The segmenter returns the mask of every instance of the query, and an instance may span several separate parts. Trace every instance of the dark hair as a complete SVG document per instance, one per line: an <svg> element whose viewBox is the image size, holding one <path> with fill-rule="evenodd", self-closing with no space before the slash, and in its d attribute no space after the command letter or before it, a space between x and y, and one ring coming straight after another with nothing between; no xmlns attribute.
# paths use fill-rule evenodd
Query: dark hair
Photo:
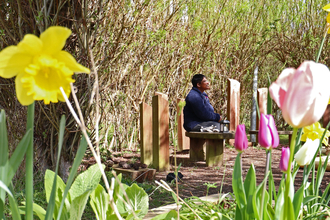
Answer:
<svg viewBox="0 0 330 220"><path fill-rule="evenodd" d="M192 79L191 81L193 85L193 87L197 87L197 84L202 82L203 78L204 78L206 77L202 74L195 74Z"/></svg>

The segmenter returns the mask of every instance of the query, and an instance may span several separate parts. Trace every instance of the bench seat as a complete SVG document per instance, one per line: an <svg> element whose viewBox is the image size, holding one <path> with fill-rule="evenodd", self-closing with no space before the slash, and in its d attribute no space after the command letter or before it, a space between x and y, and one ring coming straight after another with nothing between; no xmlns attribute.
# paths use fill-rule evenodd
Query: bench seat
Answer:
<svg viewBox="0 0 330 220"><path fill-rule="evenodd" d="M215 166L221 166L223 162L223 156L225 141L225 139L235 139L235 133L233 132L224 133L212 132L186 132L185 135L190 138L190 161L204 161L204 151L203 147L206 142L206 164L208 167Z"/></svg>

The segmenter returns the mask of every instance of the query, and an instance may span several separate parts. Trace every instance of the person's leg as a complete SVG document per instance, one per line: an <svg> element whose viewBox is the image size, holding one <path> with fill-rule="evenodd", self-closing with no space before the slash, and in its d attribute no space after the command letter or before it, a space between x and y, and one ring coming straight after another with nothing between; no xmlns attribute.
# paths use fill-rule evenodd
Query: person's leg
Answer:
<svg viewBox="0 0 330 220"><path fill-rule="evenodd" d="M193 131L201 131L199 130L203 127L204 128L209 127L213 125L214 127L215 128L219 130L220 130L220 123L218 122L212 121L208 121L206 122L202 122L196 125L192 130Z"/></svg>

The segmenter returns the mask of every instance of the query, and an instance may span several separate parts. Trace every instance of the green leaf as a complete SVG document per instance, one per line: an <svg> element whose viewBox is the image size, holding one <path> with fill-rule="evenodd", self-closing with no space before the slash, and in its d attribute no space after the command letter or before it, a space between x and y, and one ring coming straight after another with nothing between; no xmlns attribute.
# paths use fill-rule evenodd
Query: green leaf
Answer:
<svg viewBox="0 0 330 220"><path fill-rule="evenodd" d="M295 214L295 218L293 219L298 219L298 216L300 211L302 207L303 196L304 190L304 185L302 185L295 194L294 196L293 205L293 210L295 211L294 216Z"/></svg>
<svg viewBox="0 0 330 220"><path fill-rule="evenodd" d="M235 196L236 202L238 205L242 213L244 211L246 207L246 196L243 184L241 170L241 158L240 160L241 153L238 153L236 158L233 172L232 185L233 191Z"/></svg>
<svg viewBox="0 0 330 220"><path fill-rule="evenodd" d="M246 211L250 217L250 218L254 218L253 202L253 196L255 192L256 188L256 178L255 169L253 164L251 164L250 169L249 169L244 182L244 187L246 195L247 207Z"/></svg>
<svg viewBox="0 0 330 220"><path fill-rule="evenodd" d="M17 170L22 162L27 149L28 144L32 135L32 131L30 128L25 134L22 139L17 146L10 159L9 160L8 174L8 178L7 180L9 185Z"/></svg>
<svg viewBox="0 0 330 220"><path fill-rule="evenodd" d="M46 210L45 210L40 206L37 204L33 203L33 212L38 216L40 220L44 220L46 214ZM19 207L20 209L21 214L25 214L26 213L26 209L25 211L26 207L25 204L27 203L23 202L21 203L25 206L21 206Z"/></svg>
<svg viewBox="0 0 330 220"><path fill-rule="evenodd" d="M275 204L275 218L273 219L277 220L280 220L283 215L284 209L283 210L284 202L284 190L281 190L281 192L277 197L277 202Z"/></svg>
<svg viewBox="0 0 330 220"><path fill-rule="evenodd" d="M294 219L295 215L294 214L293 205L291 201L291 198L289 197L284 198L285 201L284 206L283 218L281 219L286 220L290 220Z"/></svg>
<svg viewBox="0 0 330 220"><path fill-rule="evenodd" d="M171 210L170 212L161 214L156 216L150 220L171 220L174 219L172 218L177 219L177 211L175 210Z"/></svg>
<svg viewBox="0 0 330 220"><path fill-rule="evenodd" d="M17 203L14 196L12 194L9 188L0 180L0 189L7 193L8 195L9 202L10 204L10 208L12 216L12 219L18 220L22 219L21 218L18 208Z"/></svg>
<svg viewBox="0 0 330 220"><path fill-rule="evenodd" d="M316 200L320 197L319 196L313 195L308 195L310 196L305 196L303 199L303 205L305 205L310 202L314 200Z"/></svg>
<svg viewBox="0 0 330 220"><path fill-rule="evenodd" d="M126 201L126 198L124 198L127 203L128 203L132 206L133 210L137 215L137 216L142 218L143 217L147 214L149 206L148 202L149 198L146 192L140 187L136 184L135 183L126 189L126 193L129 200L130 201ZM133 212L121 201L117 203L118 212L123 213L127 213L131 214ZM141 211L138 214L137 211Z"/></svg>
<svg viewBox="0 0 330 220"><path fill-rule="evenodd" d="M102 186L102 185L99 184L95 190L90 194L90 204L96 216L96 219L101 220L106 220L107 218L107 212L109 205L109 196Z"/></svg>
<svg viewBox="0 0 330 220"><path fill-rule="evenodd" d="M53 184L46 212L45 220L51 220L53 216L54 212L55 204L56 204L55 200L57 188L57 182L56 178L53 177ZM65 126L65 117L64 114L61 118L59 132L58 152L55 172L55 176L57 176L58 171L59 163L61 152L63 141L64 132ZM65 188L61 190L61 193L63 193Z"/></svg>
<svg viewBox="0 0 330 220"><path fill-rule="evenodd" d="M88 190L76 197L75 197L71 203L70 210L70 220L81 220L82 215L84 211L88 198L92 191L90 188Z"/></svg>
<svg viewBox="0 0 330 220"><path fill-rule="evenodd" d="M66 197L69 192L69 190L77 172L77 170L80 164L83 157L84 157L87 146L87 142L83 135L75 158L69 175L66 186L65 188L63 198L65 199L62 199L60 207L58 212L58 216L57 220L59 220L59 218L63 209L65 200Z"/></svg>
<svg viewBox="0 0 330 220"><path fill-rule="evenodd" d="M9 203L12 217L12 219L19 220L21 220L21 218L18 206L17 200L14 198L16 197L8 196ZM10 191L14 192L13 186L12 182L9 187Z"/></svg>
<svg viewBox="0 0 330 220"><path fill-rule="evenodd" d="M0 150L1 154L0 155L0 167L5 165L7 163L8 157L8 142L7 135L6 118L5 111L3 110L1 110L0 115Z"/></svg>
<svg viewBox="0 0 330 220"><path fill-rule="evenodd" d="M101 172L99 168L98 164L95 164L90 167L84 172L79 175L78 176L72 185L72 186L69 191L71 198L72 202L76 197L82 196L80 195L85 194L86 191L94 191L95 189L98 185L100 181L101 176ZM103 169L104 169L105 165L102 165Z"/></svg>
<svg viewBox="0 0 330 220"><path fill-rule="evenodd" d="M55 173L52 171L47 169L45 175L44 180L44 184L46 195L46 200L49 204L50 198L50 197L53 187ZM57 175L56 176L56 183L58 191L56 198L55 196L55 201L60 202L61 202L59 195L62 197L64 190L66 186L62 179ZM59 194L60 192L60 195Z"/></svg>

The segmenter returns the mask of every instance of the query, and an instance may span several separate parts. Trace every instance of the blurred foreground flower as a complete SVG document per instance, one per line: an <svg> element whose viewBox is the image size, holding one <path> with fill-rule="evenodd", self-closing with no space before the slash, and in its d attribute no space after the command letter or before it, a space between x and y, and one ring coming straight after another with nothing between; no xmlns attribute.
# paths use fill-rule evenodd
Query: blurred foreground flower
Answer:
<svg viewBox="0 0 330 220"><path fill-rule="evenodd" d="M17 98L22 105L30 105L36 100L44 100L45 105L53 102L64 101L64 99L59 88L62 86L68 97L70 94L70 83L75 81L72 78L73 72L91 73L89 69L77 63L73 56L67 52L62 50L66 42L66 39L70 36L71 32L68 28L56 26L49 28L41 34L39 38L34 35L30 34L25 35L22 41L16 46L10 46L4 49L0 53L0 76L4 78L10 78L16 76L15 82Z"/></svg>
<svg viewBox="0 0 330 220"><path fill-rule="evenodd" d="M290 157L290 148L288 147L282 147L282 152L280 161L279 166L279 167L282 172L286 172L287 171Z"/></svg>
<svg viewBox="0 0 330 220"><path fill-rule="evenodd" d="M297 163L301 166L308 165L314 156L317 150L320 143L320 140L318 139L313 140L309 139L307 139L305 143L298 151L295 155L294 157Z"/></svg>
<svg viewBox="0 0 330 220"><path fill-rule="evenodd" d="M259 143L262 147L269 148L276 148L279 144L279 138L277 130L274 119L272 115L266 115L262 113L260 115L260 122L258 139Z"/></svg>
<svg viewBox="0 0 330 220"><path fill-rule="evenodd" d="M296 128L299 128L310 125L319 120L323 115L330 97L330 91L328 87L328 83L330 80L330 71L325 65L313 62L314 61L305 61L297 69L289 68L284 69L275 82L273 82L269 88L270 94L272 98L282 110L283 117L287 123Z"/></svg>
<svg viewBox="0 0 330 220"><path fill-rule="evenodd" d="M244 151L248 146L248 142L245 130L245 125L243 124L241 124L237 126L235 136L235 141L234 145L236 150L240 152Z"/></svg>
<svg viewBox="0 0 330 220"><path fill-rule="evenodd" d="M315 123L309 126L304 127L303 130L303 134L301 137L301 141L305 141L308 139L314 140L317 139L321 139L322 136L325 130L326 129L322 128L319 122L315 122ZM324 145L328 145L328 138L330 135L330 131L327 130L324 138L322 142Z"/></svg>

